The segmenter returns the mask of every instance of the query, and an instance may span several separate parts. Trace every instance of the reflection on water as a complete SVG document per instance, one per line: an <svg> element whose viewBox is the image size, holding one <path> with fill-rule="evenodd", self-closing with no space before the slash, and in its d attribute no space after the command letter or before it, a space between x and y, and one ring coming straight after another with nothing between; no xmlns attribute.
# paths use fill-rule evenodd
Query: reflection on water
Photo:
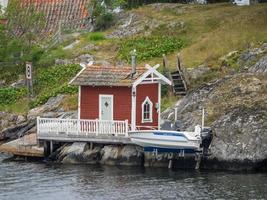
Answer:
<svg viewBox="0 0 267 200"><path fill-rule="evenodd" d="M0 154L0 200L23 200L36 199L40 200L47 199L81 200L90 199L185 199L267 199L267 174L248 174L224 172L208 172L186 171L170 171L166 169L144 168L109 167L80 165L60 165L40 163L17 162L3 161L4 156Z"/></svg>

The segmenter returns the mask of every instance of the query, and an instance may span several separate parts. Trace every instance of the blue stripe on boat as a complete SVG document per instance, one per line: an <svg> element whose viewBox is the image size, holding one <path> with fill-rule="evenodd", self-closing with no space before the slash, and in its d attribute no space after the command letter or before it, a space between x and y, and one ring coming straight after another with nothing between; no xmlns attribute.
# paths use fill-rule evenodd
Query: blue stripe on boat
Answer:
<svg viewBox="0 0 267 200"><path fill-rule="evenodd" d="M161 132L153 132L154 135L170 136L180 136L185 137L184 134L180 133L175 133Z"/></svg>
<svg viewBox="0 0 267 200"><path fill-rule="evenodd" d="M178 149L166 148L150 147L144 147L144 151L147 152L153 152L157 151L159 153L181 153L183 150L185 154L192 154L196 152L196 150L194 149Z"/></svg>

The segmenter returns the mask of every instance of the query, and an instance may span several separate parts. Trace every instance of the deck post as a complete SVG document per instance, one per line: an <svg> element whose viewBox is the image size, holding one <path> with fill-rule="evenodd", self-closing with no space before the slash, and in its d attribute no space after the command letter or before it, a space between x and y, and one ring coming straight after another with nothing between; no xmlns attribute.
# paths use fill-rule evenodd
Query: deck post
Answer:
<svg viewBox="0 0 267 200"><path fill-rule="evenodd" d="M172 169L173 165L173 160L171 159L169 160L168 169Z"/></svg>
<svg viewBox="0 0 267 200"><path fill-rule="evenodd" d="M99 132L99 122L97 118L96 120L96 136L98 136Z"/></svg>
<svg viewBox="0 0 267 200"><path fill-rule="evenodd" d="M177 114L178 114L177 111L178 113L178 108L176 106L174 109L174 117L176 122L178 117Z"/></svg>
<svg viewBox="0 0 267 200"><path fill-rule="evenodd" d="M125 120L125 136L128 137L128 120Z"/></svg>
<svg viewBox="0 0 267 200"><path fill-rule="evenodd" d="M80 128L80 121L81 120L77 119L77 135L79 135L79 134L80 130L79 132Z"/></svg>
<svg viewBox="0 0 267 200"><path fill-rule="evenodd" d="M36 121L37 127L37 137L39 134L39 121L40 117L38 115L37 118L37 123Z"/></svg>
<svg viewBox="0 0 267 200"><path fill-rule="evenodd" d="M53 146L54 148L53 144L53 141L50 141L50 154L52 154L54 149Z"/></svg>
<svg viewBox="0 0 267 200"><path fill-rule="evenodd" d="M44 141L44 156L47 157L50 155L49 142L50 141Z"/></svg>

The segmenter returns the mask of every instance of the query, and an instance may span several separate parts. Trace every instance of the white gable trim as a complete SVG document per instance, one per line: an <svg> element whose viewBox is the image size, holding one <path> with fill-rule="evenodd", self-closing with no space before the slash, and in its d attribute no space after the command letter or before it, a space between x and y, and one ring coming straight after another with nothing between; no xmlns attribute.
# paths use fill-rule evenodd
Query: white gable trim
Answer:
<svg viewBox="0 0 267 200"><path fill-rule="evenodd" d="M71 85L74 80L87 68L85 67L84 67L81 65L79 66L83 67L80 71L68 84Z"/></svg>
<svg viewBox="0 0 267 200"><path fill-rule="evenodd" d="M142 123L152 123L153 121L153 104L151 100L150 100L148 96L147 96L145 100L143 101L142 106ZM146 103L147 101L149 104L150 111L149 115L149 119L144 119L144 106Z"/></svg>
<svg viewBox="0 0 267 200"><path fill-rule="evenodd" d="M158 86L158 106L157 110L158 114L158 130L160 130L161 122L161 83L159 83Z"/></svg>
<svg viewBox="0 0 267 200"><path fill-rule="evenodd" d="M146 64L145 66L148 70L142 75L133 83L133 87L135 87L140 84L141 84L150 74L152 78L147 79L150 80L153 82L153 80L158 81L162 81L169 85L172 85L172 82L156 70L160 65L158 64L153 67L149 66L151 65ZM154 76L155 75L159 78L155 78Z"/></svg>

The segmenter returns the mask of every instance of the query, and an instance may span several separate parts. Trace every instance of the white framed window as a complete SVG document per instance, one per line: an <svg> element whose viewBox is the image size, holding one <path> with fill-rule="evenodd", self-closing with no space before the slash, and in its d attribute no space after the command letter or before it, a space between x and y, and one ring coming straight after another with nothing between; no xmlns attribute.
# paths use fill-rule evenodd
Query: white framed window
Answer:
<svg viewBox="0 0 267 200"><path fill-rule="evenodd" d="M151 100L150 101L149 97L146 97L146 98L142 104L142 123L151 122L153 122L152 116L154 115L152 115L153 113L152 114L153 108L153 104Z"/></svg>

